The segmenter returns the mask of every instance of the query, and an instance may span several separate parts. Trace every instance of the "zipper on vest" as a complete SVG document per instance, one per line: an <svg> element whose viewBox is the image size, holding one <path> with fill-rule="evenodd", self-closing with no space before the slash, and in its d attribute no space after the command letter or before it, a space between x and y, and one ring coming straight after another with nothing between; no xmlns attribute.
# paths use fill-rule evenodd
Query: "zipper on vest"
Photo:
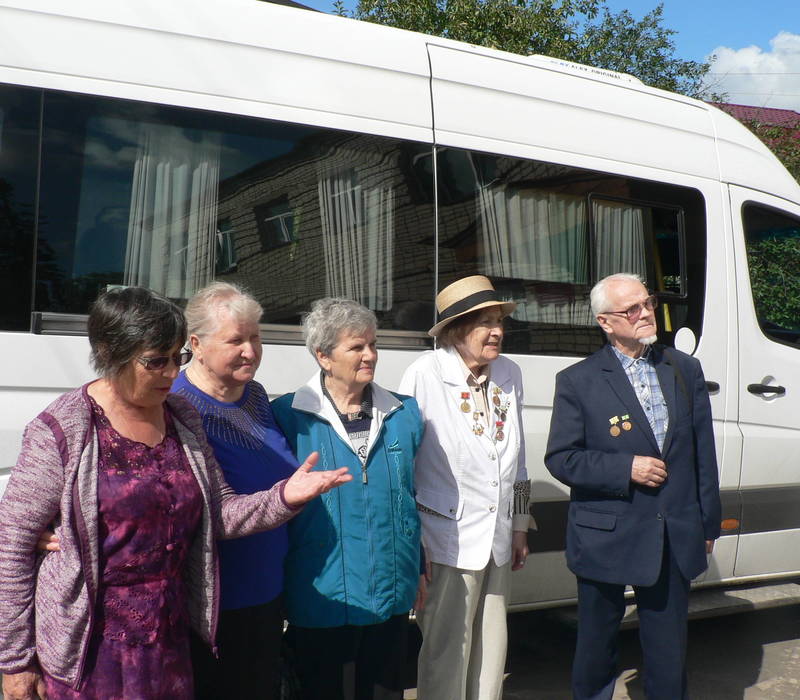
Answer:
<svg viewBox="0 0 800 700"><path fill-rule="evenodd" d="M362 463L361 467L362 471L362 484L367 485L368 483L367 467L366 463Z"/></svg>

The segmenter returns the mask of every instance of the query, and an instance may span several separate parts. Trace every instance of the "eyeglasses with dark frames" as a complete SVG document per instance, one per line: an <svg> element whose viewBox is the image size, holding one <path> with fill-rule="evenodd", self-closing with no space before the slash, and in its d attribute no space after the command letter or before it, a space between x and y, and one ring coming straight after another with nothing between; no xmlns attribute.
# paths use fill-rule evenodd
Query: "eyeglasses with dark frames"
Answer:
<svg viewBox="0 0 800 700"><path fill-rule="evenodd" d="M642 302L633 305L622 311L606 311L602 314L625 315L630 323L634 323L639 320L639 319L644 308L652 312L658 305L658 298L652 294Z"/></svg>
<svg viewBox="0 0 800 700"><path fill-rule="evenodd" d="M188 350L183 350L170 356L153 356L155 357L141 356L137 357L136 361L140 363L146 370L155 371L159 371L164 370L171 360L178 367L185 365L191 360L193 353Z"/></svg>

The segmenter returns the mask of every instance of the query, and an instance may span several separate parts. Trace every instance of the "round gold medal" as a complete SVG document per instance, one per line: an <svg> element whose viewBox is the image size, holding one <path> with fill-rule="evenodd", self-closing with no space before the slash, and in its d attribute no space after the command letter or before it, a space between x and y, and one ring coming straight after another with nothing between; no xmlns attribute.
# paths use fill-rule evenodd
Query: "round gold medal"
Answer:
<svg viewBox="0 0 800 700"><path fill-rule="evenodd" d="M610 431L611 436L616 437L620 435L621 433L620 427L616 425L612 425L614 426L611 426Z"/></svg>
<svg viewBox="0 0 800 700"><path fill-rule="evenodd" d="M628 421L624 421L622 424L622 429L626 431L627 431L631 430L632 426L632 424Z"/></svg>

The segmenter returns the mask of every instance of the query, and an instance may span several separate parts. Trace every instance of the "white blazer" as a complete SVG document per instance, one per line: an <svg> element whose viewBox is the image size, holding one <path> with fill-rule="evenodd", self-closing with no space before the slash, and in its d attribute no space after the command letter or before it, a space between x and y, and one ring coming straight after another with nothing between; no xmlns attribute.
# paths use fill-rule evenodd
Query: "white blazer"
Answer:
<svg viewBox="0 0 800 700"><path fill-rule="evenodd" d="M517 364L502 355L491 363L488 396L491 427L480 435L475 434L472 413L462 410L462 393L469 392L460 358L455 350L439 349L423 353L406 371L400 383L400 392L416 397L425 423L425 435L416 456L415 480L417 503L436 514L420 511L423 544L429 561L470 570L481 570L489 563L490 554L498 566L510 561L513 519L514 482L527 480L522 419L523 396L521 370ZM495 395L507 408L502 440L497 440L497 416L492 402Z"/></svg>

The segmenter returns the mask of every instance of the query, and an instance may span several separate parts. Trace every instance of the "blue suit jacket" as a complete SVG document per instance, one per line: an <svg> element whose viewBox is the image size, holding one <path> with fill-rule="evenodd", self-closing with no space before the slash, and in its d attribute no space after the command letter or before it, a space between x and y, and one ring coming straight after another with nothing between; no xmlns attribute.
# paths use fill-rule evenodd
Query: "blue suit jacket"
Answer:
<svg viewBox="0 0 800 700"><path fill-rule="evenodd" d="M683 575L691 580L707 568L704 540L719 538L721 510L710 403L700 362L674 349L665 354L663 346L653 346L656 369L669 414L669 425L662 453L629 380L609 345L558 374L545 463L552 475L572 489L567 529L567 564L577 576L604 582L645 586L654 585L660 572L666 528L671 548ZM669 478L660 487L650 488L631 483L631 468L634 455L658 457L665 462ZM610 418L629 415L630 428L612 436ZM676 363L684 380L685 392L672 363Z"/></svg>

